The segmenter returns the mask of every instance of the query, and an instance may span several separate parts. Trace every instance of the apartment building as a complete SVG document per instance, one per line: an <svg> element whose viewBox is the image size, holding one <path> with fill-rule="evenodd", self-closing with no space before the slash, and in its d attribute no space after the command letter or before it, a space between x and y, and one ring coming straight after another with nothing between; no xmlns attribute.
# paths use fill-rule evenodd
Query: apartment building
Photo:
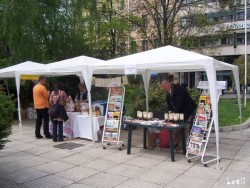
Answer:
<svg viewBox="0 0 250 188"><path fill-rule="evenodd" d="M229 0L225 5L222 1L216 0L184 0L183 3L182 9L191 10L195 7L201 10L204 14L206 19L213 21L214 25L212 26L212 30L206 33L200 32L194 37L195 40L187 49L195 51L218 58L228 63L233 63L234 60L241 55L245 54L245 27L249 28L248 29L247 36L247 53L250 54L250 0L247 0L247 24L245 25L245 17L244 6L245 0ZM131 22L131 30L128 38L120 43L121 55L129 54L154 48L161 46L163 43L164 38L160 38L163 31L158 30L163 26L161 25L156 25L157 19L152 13L155 7L152 7L152 11L145 9L145 0L114 0L114 2L121 12L126 13L130 13L141 18L143 27L139 28ZM197 86L199 80L203 80L207 77L201 72L195 73L182 73L178 74L180 84L187 83L189 87L193 87ZM173 31L174 38L178 37L179 32L174 32L186 25L190 19L187 11L179 11L175 19L175 28ZM226 34L215 40L212 40L213 35L220 31L221 27L227 30ZM231 74L227 72L222 72L218 74L218 80L229 80ZM157 7L158 14L164 14L164 11L161 6ZM178 46L182 47L181 39L175 43ZM177 1L172 0L172 4ZM206 4L206 8L201 6ZM150 2L158 2L153 0ZM171 4L167 7L171 8ZM144 26L145 30L142 30ZM198 46L199 50L196 50Z"/></svg>
<svg viewBox="0 0 250 188"><path fill-rule="evenodd" d="M203 49L203 53L209 55L213 56L224 61L228 63L233 63L234 60L240 56L245 54L245 27L247 27L247 54L250 54L250 0L246 0L247 6L247 23L245 26L245 0L230 0L222 9L220 4L218 0L206 0L211 6L210 9L206 9L206 11L204 11L206 19L218 24L214 24L215 32L210 35L201 35L198 37L200 40L199 46ZM211 40L211 37L213 37L213 34L216 34L216 29L222 27L227 28L227 34L226 34L215 40ZM227 72L219 72L217 78L219 80L224 80L228 81L228 85L231 86L230 76L231 72ZM185 2L187 6L191 6L195 3L201 3L205 0L187 0ZM204 73L196 73L195 75L196 85L198 80L205 79ZM195 50L195 46L190 46L191 49Z"/></svg>

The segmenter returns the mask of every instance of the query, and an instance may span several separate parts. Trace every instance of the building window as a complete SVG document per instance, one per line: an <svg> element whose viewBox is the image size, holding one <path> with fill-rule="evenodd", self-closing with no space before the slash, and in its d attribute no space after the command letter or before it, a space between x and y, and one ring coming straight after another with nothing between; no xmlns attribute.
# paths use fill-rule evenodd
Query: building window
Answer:
<svg viewBox="0 0 250 188"><path fill-rule="evenodd" d="M161 46L161 44L160 39L154 39L154 48L157 48Z"/></svg>
<svg viewBox="0 0 250 188"><path fill-rule="evenodd" d="M236 14L236 19L237 21L244 20L244 16L245 18L244 13L245 12L239 12L237 13Z"/></svg>
<svg viewBox="0 0 250 188"><path fill-rule="evenodd" d="M131 41L130 44L130 54L136 53L137 51L137 46L136 41Z"/></svg>
<svg viewBox="0 0 250 188"><path fill-rule="evenodd" d="M148 50L148 40L142 40L142 51L144 51Z"/></svg>
<svg viewBox="0 0 250 188"><path fill-rule="evenodd" d="M146 30L147 26L147 15L142 15L142 25Z"/></svg>
<svg viewBox="0 0 250 188"><path fill-rule="evenodd" d="M125 42L121 42L120 45L120 55L125 55L126 54L125 49Z"/></svg>
<svg viewBox="0 0 250 188"><path fill-rule="evenodd" d="M120 10L124 10L125 6L125 4L124 0L120 0Z"/></svg>
<svg viewBox="0 0 250 188"><path fill-rule="evenodd" d="M237 44L245 44L245 34L243 33L238 33L237 35L237 39L236 40Z"/></svg>
<svg viewBox="0 0 250 188"><path fill-rule="evenodd" d="M134 31L136 30L136 24L133 22L131 22L130 26L131 24L131 30Z"/></svg>

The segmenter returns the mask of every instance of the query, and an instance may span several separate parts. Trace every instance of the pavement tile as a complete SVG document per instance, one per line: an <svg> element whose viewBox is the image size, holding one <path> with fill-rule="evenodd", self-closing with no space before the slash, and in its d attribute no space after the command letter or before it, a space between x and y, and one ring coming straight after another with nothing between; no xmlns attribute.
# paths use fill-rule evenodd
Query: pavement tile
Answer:
<svg viewBox="0 0 250 188"><path fill-rule="evenodd" d="M241 145L235 145L231 146L233 145L224 144L220 143L219 145L219 149L220 151L223 150L229 150L227 149L232 150L233 150L237 151L241 149L243 146ZM216 146L213 147L216 148Z"/></svg>
<svg viewBox="0 0 250 188"><path fill-rule="evenodd" d="M52 147L44 146L37 146L39 147L28 150L24 151L26 153L34 155L40 155L46 153L48 153L50 151L56 150Z"/></svg>
<svg viewBox="0 0 250 188"><path fill-rule="evenodd" d="M99 173L83 180L79 182L81 183L96 187L107 188L114 187L128 180L128 178L121 176L120 176L113 174L106 173L100 172L102 173Z"/></svg>
<svg viewBox="0 0 250 188"><path fill-rule="evenodd" d="M88 150L81 152L80 154L84 155L88 155L96 158L100 158L104 156L118 152L117 150L113 149L109 149L109 148L104 150L102 147L98 147L100 148L92 148Z"/></svg>
<svg viewBox="0 0 250 188"><path fill-rule="evenodd" d="M0 154L0 158L6 156L10 155L14 155L16 153L20 151L18 149L10 148L5 148L1 150Z"/></svg>
<svg viewBox="0 0 250 188"><path fill-rule="evenodd" d="M127 177L131 178L145 171L145 168L143 168L135 166L125 164L121 164L104 171L106 172L118 175Z"/></svg>
<svg viewBox="0 0 250 188"><path fill-rule="evenodd" d="M56 187L73 188L84 187L88 188L95 187L190 187L228 187L227 182L228 178L232 181L244 177L245 181L245 185L237 185L237 187L249 187L250 183L250 128L244 129L241 135L241 130L224 132L220 132L220 149L221 161L217 170L217 162L209 163L206 169L199 159L188 163L186 157L179 150L175 154L176 162L171 162L169 149L159 151L143 149L142 138L142 129L133 130L133 135L131 155L127 155L126 145L127 137L127 131L121 131L121 140L125 140L125 146L122 151L118 151L117 147L113 145L104 150L101 143L96 143L94 149L91 141L80 139L69 139L65 138L65 142L75 142L84 144L86 146L72 150L56 149L54 146L61 143L55 143L50 139L35 139L34 134L34 120L23 120L22 135L17 125L13 126L12 135L8 138L12 141L7 144L5 148L0 151L0 187L8 188L23 187ZM209 140L208 153L216 153L215 140L215 134L212 133ZM205 160L211 159L206 157Z"/></svg>
<svg viewBox="0 0 250 188"><path fill-rule="evenodd" d="M2 173L3 174L9 174L16 171L20 171L25 169L28 167L26 167L19 162L6 163L1 161L0 159L0 177Z"/></svg>
<svg viewBox="0 0 250 188"><path fill-rule="evenodd" d="M25 159L27 159L33 157L33 155L28 154L24 152L16 152L16 153L6 156L1 157L1 162L7 162L5 163L9 162L13 162L18 161Z"/></svg>
<svg viewBox="0 0 250 188"><path fill-rule="evenodd" d="M27 183L22 184L22 187L29 188L33 188L37 187L42 188L60 188L64 187L73 183L73 181L67 179L54 175L49 175L51 176L46 176L41 178L26 182Z"/></svg>
<svg viewBox="0 0 250 188"><path fill-rule="evenodd" d="M159 152L159 151L154 150L150 150L146 149L148 150L141 149L141 151L139 151L140 156L139 154L139 156L147 158L156 159L161 160L162 161L170 158L170 151L168 151L165 149Z"/></svg>
<svg viewBox="0 0 250 188"><path fill-rule="evenodd" d="M0 187L3 188L22 188L22 186L21 186L16 183L4 178L0 176L0 181L1 183Z"/></svg>
<svg viewBox="0 0 250 188"><path fill-rule="evenodd" d="M214 187L215 188L227 188L231 187L244 188L249 188L250 182L250 174L249 172L231 171L226 171L215 184Z"/></svg>
<svg viewBox="0 0 250 188"><path fill-rule="evenodd" d="M26 159L19 161L17 161L11 164L15 165L16 163L16 165L20 164L24 167L33 167L41 165L52 161L52 160L45 158L37 156L34 156L34 157Z"/></svg>
<svg viewBox="0 0 250 188"><path fill-rule="evenodd" d="M62 159L57 160L64 163L66 163L74 165L80 165L84 163L88 163L96 159L97 158L86 155L80 154L79 154L76 154L69 156Z"/></svg>
<svg viewBox="0 0 250 188"><path fill-rule="evenodd" d="M10 142L7 142L5 146L5 147L17 149L18 151L18 147L21 145L24 145L26 143L20 140L11 141L10 139Z"/></svg>
<svg viewBox="0 0 250 188"><path fill-rule="evenodd" d="M23 151L33 149L38 147L39 146L33 143L24 143L19 145L17 146L19 147L15 148L21 151Z"/></svg>
<svg viewBox="0 0 250 188"><path fill-rule="evenodd" d="M138 156L138 153L133 154L133 153L129 155L125 154L122 152L115 152L117 153L112 153L103 157L104 160L108 160L122 163L123 162L129 161L134 158Z"/></svg>
<svg viewBox="0 0 250 188"><path fill-rule="evenodd" d="M196 188L200 187L205 188L211 188L215 180L213 181L209 180L211 179L206 178L208 175L204 177L191 177L186 175L182 175L180 176L172 181L172 182L164 186L164 187L169 188Z"/></svg>
<svg viewBox="0 0 250 188"><path fill-rule="evenodd" d="M95 174L99 173L99 171L91 169L89 169L81 167L73 167L75 168L71 168L63 171L56 174L57 175L64 178L69 179L75 182L77 182L82 179L86 178Z"/></svg>
<svg viewBox="0 0 250 188"><path fill-rule="evenodd" d="M228 138L226 139L222 139L220 140L220 144L232 145L233 148L233 145L238 145L242 146L245 142L244 140L232 139Z"/></svg>
<svg viewBox="0 0 250 188"><path fill-rule="evenodd" d="M49 174L51 174L65 170L73 167L73 165L68 164L56 161L54 161L44 164L34 167L36 169L40 170Z"/></svg>
<svg viewBox="0 0 250 188"><path fill-rule="evenodd" d="M231 160L227 159L220 159L219 165L219 169L221 170L225 170L228 166L230 164ZM208 169L209 168L217 169L217 161L213 161L213 162L206 164L208 165ZM195 165L199 167L204 167L204 164L200 161L195 164ZM205 158L207 157L204 158L205 160L206 161L213 159L213 157L211 158Z"/></svg>
<svg viewBox="0 0 250 188"><path fill-rule="evenodd" d="M246 145L246 147L250 147L250 141L246 141L244 144L244 148Z"/></svg>
<svg viewBox="0 0 250 188"><path fill-rule="evenodd" d="M250 173L250 163L247 161L233 161L229 167L228 170L231 171L239 171L246 172Z"/></svg>
<svg viewBox="0 0 250 188"><path fill-rule="evenodd" d="M1 176L2 176L7 179L13 182L20 184L26 182L28 182L34 179L40 178L49 175L46 173L42 172L38 170L26 168L27 169L24 169L20 171L15 171L11 173L5 174L0 175Z"/></svg>
<svg viewBox="0 0 250 188"><path fill-rule="evenodd" d="M76 184L72 184L65 187L63 188L93 188L95 187L91 186L84 184L80 184L76 183L78 184L74 183Z"/></svg>
<svg viewBox="0 0 250 188"><path fill-rule="evenodd" d="M237 155L238 151L233 149L227 148L220 148L219 151L219 155L221 158L228 159L235 159L233 158ZM208 152L209 154L216 155L216 147L213 147L209 149ZM233 145L232 147L234 147Z"/></svg>
<svg viewBox="0 0 250 188"><path fill-rule="evenodd" d="M81 165L82 167L96 170L103 171L107 169L111 168L118 165L119 164L121 163L113 161L101 159L96 159L96 160L85 163Z"/></svg>
<svg viewBox="0 0 250 188"><path fill-rule="evenodd" d="M179 174L181 174L196 164L194 163L188 163L187 161L185 162L176 162L168 161L164 161L154 166L153 169L160 169L168 171L170 168L172 172Z"/></svg>
<svg viewBox="0 0 250 188"><path fill-rule="evenodd" d="M217 169L206 167L192 166L194 167L192 167L185 172L184 171L184 175L192 177L200 178L204 178L205 177L210 180L216 180L223 172L223 170ZM208 175L209 173L209 177Z"/></svg>
<svg viewBox="0 0 250 188"><path fill-rule="evenodd" d="M236 131L233 131L231 132L224 137L226 139L234 139L243 140L247 140L249 137L249 135L239 134L241 133L238 134L234 132Z"/></svg>
<svg viewBox="0 0 250 188"><path fill-rule="evenodd" d="M220 139L225 137L229 132L219 132L219 135ZM210 139L211 138L215 138L216 136L214 132L212 132L211 134L210 132L210 136L209 141Z"/></svg>
<svg viewBox="0 0 250 188"><path fill-rule="evenodd" d="M250 162L250 156L242 155L238 154L235 156L235 160L246 161Z"/></svg>
<svg viewBox="0 0 250 188"><path fill-rule="evenodd" d="M156 169L152 168L154 169L149 169L143 173L136 176L135 179L139 180L140 181L148 182L160 185L161 184L166 184L168 183L179 176L179 174L175 172L173 172L170 168L168 172L166 169L162 169L158 168Z"/></svg>
<svg viewBox="0 0 250 188"><path fill-rule="evenodd" d="M150 168L160 163L161 162L163 161L161 160L148 158L137 156L139 157L136 157L127 161L126 164L138 166L144 168Z"/></svg>
<svg viewBox="0 0 250 188"><path fill-rule="evenodd" d="M163 186L152 183L140 181L136 179L129 179L129 180L124 182L114 188L138 188L140 187L145 188L163 188L161 187Z"/></svg>
<svg viewBox="0 0 250 188"><path fill-rule="evenodd" d="M47 152L40 155L38 156L48 158L50 159L57 160L68 157L69 156L74 154L69 151L62 149L54 149L56 150L52 150Z"/></svg>

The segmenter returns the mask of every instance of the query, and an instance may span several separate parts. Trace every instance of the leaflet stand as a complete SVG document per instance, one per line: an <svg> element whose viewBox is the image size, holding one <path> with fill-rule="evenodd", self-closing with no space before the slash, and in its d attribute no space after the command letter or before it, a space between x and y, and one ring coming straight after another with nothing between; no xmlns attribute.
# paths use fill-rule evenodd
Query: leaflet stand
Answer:
<svg viewBox="0 0 250 188"><path fill-rule="evenodd" d="M219 156L206 153L207 146L211 131L214 120L215 119L211 118L212 113L211 104L210 98L208 92L209 83L202 80L199 84L198 88L203 89L203 93L200 97L199 105L196 114L192 129L190 132L190 135L189 140L187 146L187 151L186 156L190 164L191 160L197 158L201 157L201 161L204 165L206 168L208 163L219 160L220 162L220 158ZM217 89L219 90L217 98L218 102L221 94L221 90L226 88L226 82L222 81L218 82L217 83ZM213 157L215 157L213 159L205 161L204 158L208 156Z"/></svg>
<svg viewBox="0 0 250 188"><path fill-rule="evenodd" d="M108 99L108 103L106 113L102 139L103 149L106 149L108 145L111 145L111 143L116 143L120 151L122 150L122 146L124 146L124 141L120 141L120 135L122 116L124 99L125 91L125 87L121 86L117 86L119 87L110 87Z"/></svg>

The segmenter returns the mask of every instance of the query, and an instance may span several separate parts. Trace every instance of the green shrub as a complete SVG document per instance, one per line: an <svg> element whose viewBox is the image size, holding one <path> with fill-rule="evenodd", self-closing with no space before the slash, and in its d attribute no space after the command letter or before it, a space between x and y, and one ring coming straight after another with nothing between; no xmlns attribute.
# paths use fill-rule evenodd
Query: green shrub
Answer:
<svg viewBox="0 0 250 188"><path fill-rule="evenodd" d="M5 143L9 141L10 140L6 139L11 133L11 125L13 121L13 114L15 110L15 105L10 96L7 96L0 92L0 149L4 148Z"/></svg>
<svg viewBox="0 0 250 188"><path fill-rule="evenodd" d="M199 100L199 98L201 94L201 91L199 89L193 88L191 89L187 89L187 90L191 97L198 106Z"/></svg>
<svg viewBox="0 0 250 188"><path fill-rule="evenodd" d="M126 115L134 117L136 117L136 112L137 110L141 111L145 111L146 109L146 99L145 90L143 85L132 85L130 86L126 86L125 102L126 110ZM166 111L167 109L166 98L166 94L161 88L158 82L152 82L150 83L149 92L149 111L154 112L162 111Z"/></svg>
<svg viewBox="0 0 250 188"><path fill-rule="evenodd" d="M136 117L136 112L137 110L141 111L145 111L146 109L146 101L145 90L143 85L128 85L130 86L126 86L125 101L124 101L126 108L126 115L133 117ZM159 116L163 119L163 113L167 111L166 94L166 92L162 90L161 86L160 86L159 82L155 81L150 83L149 92L149 111L154 112L154 116ZM194 88L192 89L188 89L188 91L193 100L198 104L200 95L201 94L199 89Z"/></svg>

